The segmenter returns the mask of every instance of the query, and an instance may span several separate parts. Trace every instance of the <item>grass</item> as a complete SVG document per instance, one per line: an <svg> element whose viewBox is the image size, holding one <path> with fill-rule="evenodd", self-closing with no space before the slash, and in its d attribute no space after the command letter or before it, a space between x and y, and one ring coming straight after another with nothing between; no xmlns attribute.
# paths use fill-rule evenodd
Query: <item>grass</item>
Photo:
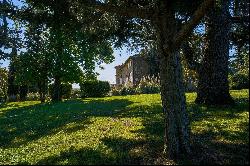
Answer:
<svg viewBox="0 0 250 166"><path fill-rule="evenodd" d="M249 164L249 103L249 90L242 90L240 91L230 91L236 102L236 106L230 107L209 107L193 104L196 94L192 93L187 93L188 110L190 115L191 135L193 154L182 161L178 163L174 163L165 159L162 154L163 148L163 143L164 127L161 106L160 96L157 94L106 97L104 98L89 98L81 100L70 100L59 103L53 103L41 104L35 101L30 101L14 103L9 103L0 107L0 164L76 164L184 164Z"/></svg>

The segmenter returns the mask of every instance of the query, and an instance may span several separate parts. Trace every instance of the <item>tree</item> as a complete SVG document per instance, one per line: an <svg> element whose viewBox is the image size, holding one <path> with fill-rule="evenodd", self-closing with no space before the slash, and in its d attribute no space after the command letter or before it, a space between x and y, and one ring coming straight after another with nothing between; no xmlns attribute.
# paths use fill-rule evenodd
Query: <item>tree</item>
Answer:
<svg viewBox="0 0 250 166"><path fill-rule="evenodd" d="M233 47L235 51L230 61L230 73L229 78L230 84L230 88L235 89L249 88L249 1L245 0L233 0L231 6L233 10L232 13L232 19L231 17L232 23L231 42Z"/></svg>
<svg viewBox="0 0 250 166"><path fill-rule="evenodd" d="M128 1L106 1L102 2L93 0L87 0L85 1L74 1L74 6L78 6L77 11L85 14L84 11L89 10L93 10L97 13L107 14L108 13L114 14L118 17L124 17L128 19L137 20L135 19L149 20L154 28L157 41L157 48L160 59L160 68L161 90L162 103L164 112L165 124L165 143L166 147L165 149L170 159L171 158L177 158L182 153L189 153L190 151L188 116L186 110L186 103L184 91L182 71L179 52L179 48L181 44L187 37L191 33L193 29L204 15L213 5L214 1L212 0L205 0L194 13L190 20L182 27L177 27L178 22L178 18L176 18L176 14L182 13L181 8L189 3L170 1ZM195 10L191 8L193 12Z"/></svg>
<svg viewBox="0 0 250 166"><path fill-rule="evenodd" d="M68 1L56 1L52 3L49 1L40 2L32 1L28 1L28 6L25 10L18 11L19 18L29 22L29 24L33 30L27 33L30 36L28 40L30 41L27 47L28 52L22 55L22 60L24 65L20 68L26 69L30 69L28 73L36 74L35 79L46 80L46 76L53 81L54 87L54 92L52 96L52 101L62 101L62 96L61 87L62 83L79 83L83 76L94 74L93 73L97 61L99 65L102 62L110 63L113 59L112 53L111 44L103 40L95 41L93 37L97 34L91 30L87 31L82 30L77 20L69 14L68 7ZM84 71L83 73L79 66L80 64ZM34 64L30 64L31 59ZM39 80L38 83L44 84Z"/></svg>
<svg viewBox="0 0 250 166"><path fill-rule="evenodd" d="M8 73L8 88L7 93L9 102L10 101L15 101L17 100L17 96L19 92L19 88L15 83L16 75L16 68L18 57L17 59L18 54L18 50L21 46L20 34L20 30L17 24L15 19L12 14L12 13L15 9L16 8L12 2L7 0L3 0L0 4L1 6L0 10L1 10L1 25L0 29L1 31L0 48L0 60L5 59L3 60L9 59L10 63ZM14 23L14 25L10 26L7 21L7 19L11 19ZM25 88L21 86L21 92L25 92ZM6 52L4 51L7 49L11 49L13 51ZM25 94L26 93L22 93L21 97L23 98L23 94Z"/></svg>
<svg viewBox="0 0 250 166"><path fill-rule="evenodd" d="M38 91L40 96L40 100L42 103L45 102L45 96L47 92L49 80L49 69L52 67L50 62L52 61L48 48L49 41L48 40L48 33L45 28L44 25L40 25L29 23L29 24L26 28L25 36L26 40L26 52L22 52L19 57L19 62L17 68L18 68L17 73L17 83L20 85L25 85L29 87L34 85L38 87Z"/></svg>
<svg viewBox="0 0 250 166"><path fill-rule="evenodd" d="M232 104L234 103L232 99L229 94L229 87L227 78L228 76L228 62L229 60L231 69L230 78L230 82L233 79L239 80L236 73L233 73L235 77L231 76L232 72L232 63L236 62L234 58L236 58L238 53L240 49L237 49L248 43L248 28L249 21L247 21L249 11L248 8L247 1L240 1L237 0L233 1L219 1L222 3L218 3L216 8L208 14L208 18L206 24L206 33L194 32L192 38L187 42L183 44L182 49L184 53L189 69L195 71L198 75L199 82L198 87L198 96L196 100L197 103L204 103L208 105L221 104ZM231 49L236 47L234 57L229 58L229 47L231 44ZM233 9L229 14L229 6ZM243 81L247 79L239 79ZM225 48L223 49L217 49L219 48Z"/></svg>
<svg viewBox="0 0 250 166"><path fill-rule="evenodd" d="M236 52L233 57L230 63L230 72L229 76L230 86L231 89L249 89L249 45L245 44L247 45L241 47L241 49Z"/></svg>
<svg viewBox="0 0 250 166"><path fill-rule="evenodd" d="M235 46L236 44L236 55L241 49L241 47L248 43L249 36L248 29L249 21L247 21L249 12L248 1L240 1L234 0L232 6L234 10L231 12L232 16L229 14L230 1L221 0L217 5L215 9L209 13L206 25L207 30L206 45L201 67L199 71L199 77L198 90L196 102L199 103L204 103L209 105L226 104L233 104L234 102L232 98L229 93L229 85L228 81L229 67L229 53L230 39Z"/></svg>
<svg viewBox="0 0 250 166"><path fill-rule="evenodd" d="M201 67L198 71L199 78L198 85L196 103L202 103L210 105L225 104L230 104L234 103L232 98L229 93L228 71L229 69L229 42L230 22L229 5L229 1L221 0L219 4L212 10L207 14L206 27L206 45L203 60L202 58Z"/></svg>
<svg viewBox="0 0 250 166"><path fill-rule="evenodd" d="M12 14L12 13L15 9L16 8L12 2L13 1L8 0L4 0L0 2L0 17L1 15L0 22L0 59L6 59L10 58L12 54L11 52L7 52L5 51L6 49L19 48L21 44L19 36L20 30L16 24L15 19ZM10 25L8 21L7 22L8 19L14 22L15 25Z"/></svg>

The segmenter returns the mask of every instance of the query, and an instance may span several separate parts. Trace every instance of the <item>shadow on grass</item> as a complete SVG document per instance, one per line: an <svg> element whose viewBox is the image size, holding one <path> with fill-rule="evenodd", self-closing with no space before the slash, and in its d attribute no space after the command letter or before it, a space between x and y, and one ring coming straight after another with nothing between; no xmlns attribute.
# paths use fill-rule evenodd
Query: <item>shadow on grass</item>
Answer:
<svg viewBox="0 0 250 166"><path fill-rule="evenodd" d="M249 98L241 98L239 99L235 99L236 105L233 106L207 107L203 105L189 104L188 107L191 123L193 127L192 134L192 143L193 152L190 163L195 164L244 164L244 165L249 163L249 120L248 116L249 108Z"/></svg>
<svg viewBox="0 0 250 166"><path fill-rule="evenodd" d="M54 165L61 164L68 164L73 165L75 164L80 165L113 164L117 165L124 164L129 165L134 164L132 165L137 164L137 165L141 163L143 155L139 155L133 151L137 148L139 150L140 150L144 143L143 141L133 140L121 138L106 138L102 139L103 143L109 148L111 148L111 151L105 153L105 150L104 150L100 148L93 150L95 149L87 148L83 148L79 150L73 149L73 148L67 151L63 152L59 155L55 156L51 156L42 160L35 164L50 164Z"/></svg>
<svg viewBox="0 0 250 166"><path fill-rule="evenodd" d="M0 129L1 133L0 138L1 146L6 147L18 146L39 138L43 136L52 134L56 132L63 126L69 123L79 121L84 124L91 123L88 118L102 116L124 118L140 118L144 128L134 131L143 137L136 139L127 139L119 137L105 137L100 140L107 148L112 150L107 152L101 148L93 149L89 147L81 149L72 149L63 152L59 155L49 157L39 161L37 164L81 164L85 165L100 164L164 164L163 154L164 123L160 104L139 105L131 106L134 102L124 99L115 99L110 101L103 99L87 100L68 101L61 103L38 105L9 110L0 116ZM248 98L236 99L237 105L232 107L207 107L191 103L187 104L190 117L191 125L195 123L201 124L203 128L202 132L192 131L192 139L193 156L187 156L186 160L180 161L177 163L182 164L248 164L249 156L248 151L249 143L247 139L249 138L249 124L243 121L238 122L238 129L240 125L241 130L224 130L220 122L225 122L229 121L233 124L234 121L242 118L240 114L248 111ZM74 132L86 126L77 126L66 131L68 132ZM25 140L22 142L13 143L16 136ZM225 141L218 141L218 138L223 138ZM31 130L34 133L30 134Z"/></svg>
<svg viewBox="0 0 250 166"><path fill-rule="evenodd" d="M215 139L218 135L214 134L214 130L210 130L199 134L194 134L193 136L192 153L192 157L189 157L190 160L189 163L200 165L206 164L209 165L225 165L229 164L238 165L248 165L249 163L249 144L245 143L235 143L224 141L219 141ZM240 136L243 133L239 133ZM236 134L238 133L233 133Z"/></svg>
<svg viewBox="0 0 250 166"><path fill-rule="evenodd" d="M117 99L108 101L98 99L100 100L88 101L83 101L79 100L75 101L69 101L57 103L37 104L36 105L19 107L17 105L15 106L19 108L12 108L8 110L4 110L1 114L0 119L0 147L8 148L9 147L16 147L37 139L41 137L53 134L59 131L61 127L73 122L80 122L83 124L90 124L89 118L92 116L110 116L126 110L126 107L134 102L124 99ZM78 126L74 128L69 129L68 132L72 132L78 130L86 125Z"/></svg>
<svg viewBox="0 0 250 166"><path fill-rule="evenodd" d="M60 155L56 156L51 156L39 161L36 165L48 165L46 164L53 165L59 165L63 164L78 165L94 165L102 163L103 164L112 164L112 158L106 154L105 155L102 151L94 150L90 148L84 148L79 150L73 149L71 149L67 151L60 153Z"/></svg>

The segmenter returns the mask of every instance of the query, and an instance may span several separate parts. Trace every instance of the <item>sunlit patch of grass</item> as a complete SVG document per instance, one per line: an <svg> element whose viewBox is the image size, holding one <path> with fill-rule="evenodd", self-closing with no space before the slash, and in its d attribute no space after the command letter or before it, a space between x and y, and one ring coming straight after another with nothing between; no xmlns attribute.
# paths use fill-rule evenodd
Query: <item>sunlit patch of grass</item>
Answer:
<svg viewBox="0 0 250 166"><path fill-rule="evenodd" d="M110 164L166 164L168 163L175 164L171 161L165 160L162 153L163 149L164 123L162 114L160 94L148 94L146 95L138 95L118 96L99 98L90 98L75 100L70 100L58 103L50 103L42 104L30 101L24 102L10 103L0 106L0 164ZM194 104L196 93L186 93L189 114L191 122L192 140L195 147L197 140L205 147L216 152L224 164L241 163L247 163L248 159L246 147L249 147L249 127L248 90L234 91L231 93L236 100L237 105L232 107L209 107ZM194 163L207 163L204 161L195 161Z"/></svg>

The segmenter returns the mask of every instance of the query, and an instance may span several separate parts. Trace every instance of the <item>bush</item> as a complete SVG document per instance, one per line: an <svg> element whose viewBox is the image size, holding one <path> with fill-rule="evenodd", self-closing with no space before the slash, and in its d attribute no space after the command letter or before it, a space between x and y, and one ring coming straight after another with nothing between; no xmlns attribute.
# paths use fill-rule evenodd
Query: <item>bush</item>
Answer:
<svg viewBox="0 0 250 166"><path fill-rule="evenodd" d="M33 93L28 93L26 99L28 101L39 101L40 100L40 96L38 92L35 93L31 92Z"/></svg>
<svg viewBox="0 0 250 166"><path fill-rule="evenodd" d="M111 93L113 96L124 95L144 94L149 94L160 93L160 87L159 80L155 77L144 77L137 86L127 85L120 87L113 88L111 91Z"/></svg>
<svg viewBox="0 0 250 166"><path fill-rule="evenodd" d="M80 84L81 93L81 97L102 97L107 95L111 89L110 86L109 82L105 81L93 80L87 80L89 81L85 81Z"/></svg>
<svg viewBox="0 0 250 166"><path fill-rule="evenodd" d="M126 87L127 86L122 87L120 94L121 93L120 95L133 95L137 93L135 89L136 88L134 88L130 86Z"/></svg>
<svg viewBox="0 0 250 166"><path fill-rule="evenodd" d="M20 100L20 95L18 94L16 95L11 95L7 97L7 101L10 102L16 102Z"/></svg>
<svg viewBox="0 0 250 166"><path fill-rule="evenodd" d="M238 73L234 75L230 75L229 77L229 81L230 89L238 90L243 89L249 89L249 79L248 75Z"/></svg>
<svg viewBox="0 0 250 166"><path fill-rule="evenodd" d="M121 94L121 90L119 88L115 87L111 89L111 96L120 96Z"/></svg>
<svg viewBox="0 0 250 166"><path fill-rule="evenodd" d="M136 91L140 94L149 94L160 93L160 85L158 79L153 77L144 77L140 82L136 89Z"/></svg>

